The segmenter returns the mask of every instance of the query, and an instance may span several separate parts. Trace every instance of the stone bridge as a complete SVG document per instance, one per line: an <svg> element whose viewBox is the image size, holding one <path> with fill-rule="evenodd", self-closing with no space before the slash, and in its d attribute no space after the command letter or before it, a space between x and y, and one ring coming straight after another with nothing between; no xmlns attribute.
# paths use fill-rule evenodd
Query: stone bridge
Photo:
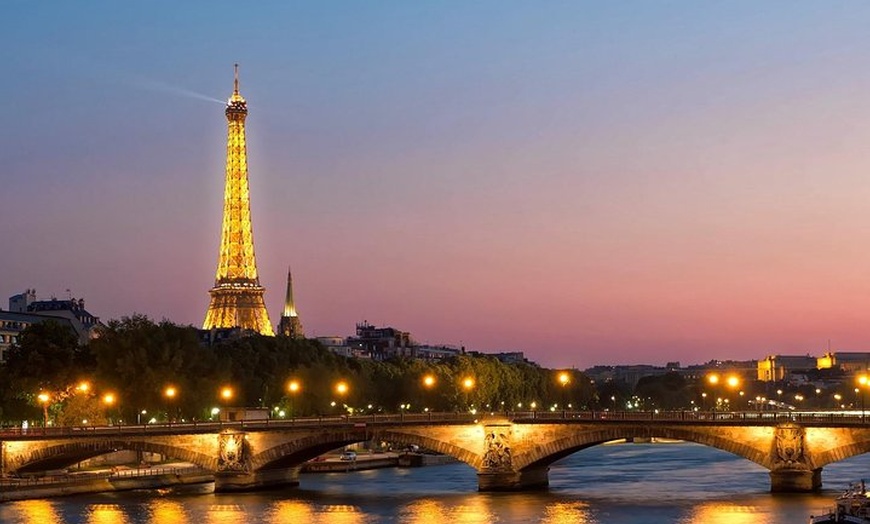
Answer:
<svg viewBox="0 0 870 524"><path fill-rule="evenodd" d="M715 413L547 413L387 415L262 421L165 425L143 425L17 430L0 433L0 476L25 474L66 467L95 456L123 449L158 453L215 471L215 491L245 490L275 485L298 484L298 471L305 461L346 445L373 440L415 446L454 457L476 469L480 490L517 490L547 487L549 464L580 450L617 439L662 438L685 440L727 451L752 461L769 470L772 492L812 491L821 488L821 470L827 464L870 451L870 426L862 418L835 414Z"/></svg>

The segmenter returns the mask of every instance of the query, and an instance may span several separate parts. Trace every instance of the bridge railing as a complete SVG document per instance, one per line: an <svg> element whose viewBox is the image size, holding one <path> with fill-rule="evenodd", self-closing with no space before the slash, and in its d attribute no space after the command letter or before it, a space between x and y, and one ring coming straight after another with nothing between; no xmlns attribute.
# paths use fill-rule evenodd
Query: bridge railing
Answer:
<svg viewBox="0 0 870 524"><path fill-rule="evenodd" d="M171 423L92 426L74 426L0 429L0 439L20 437L25 438L70 437L90 435L133 434L199 433L215 432L225 429L251 430L273 428L340 426L362 427L372 424L432 423L437 424L468 424L495 417L524 422L637 421L724 423L764 425L786 421L815 424L870 425L870 418L859 412L734 411L564 411L543 411L467 412L435 412L303 417L298 418L231 421L198 421L179 423Z"/></svg>

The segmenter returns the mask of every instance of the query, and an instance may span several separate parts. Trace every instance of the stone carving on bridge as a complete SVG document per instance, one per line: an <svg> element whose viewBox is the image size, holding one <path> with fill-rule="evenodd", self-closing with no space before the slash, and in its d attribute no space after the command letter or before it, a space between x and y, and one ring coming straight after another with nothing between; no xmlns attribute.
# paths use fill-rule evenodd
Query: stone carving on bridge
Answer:
<svg viewBox="0 0 870 524"><path fill-rule="evenodd" d="M490 470L512 470L513 468L510 444L511 431L509 426L489 426L485 428L486 434L484 446L483 467Z"/></svg>
<svg viewBox="0 0 870 524"><path fill-rule="evenodd" d="M232 472L247 473L249 469L247 459L248 451L244 433L232 433L228 432L219 434L219 446L218 471L225 472Z"/></svg>
<svg viewBox="0 0 870 524"><path fill-rule="evenodd" d="M779 425L775 429L775 446L774 469L803 469L807 467L804 451L804 443L805 429L794 423L787 423Z"/></svg>

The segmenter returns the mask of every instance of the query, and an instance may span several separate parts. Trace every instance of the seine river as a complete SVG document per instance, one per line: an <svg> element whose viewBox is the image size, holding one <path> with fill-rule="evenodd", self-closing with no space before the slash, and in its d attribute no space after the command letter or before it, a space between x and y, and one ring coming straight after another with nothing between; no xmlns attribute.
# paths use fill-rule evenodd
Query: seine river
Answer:
<svg viewBox="0 0 870 524"><path fill-rule="evenodd" d="M550 467L550 491L527 493L478 493L474 471L463 464L407 469L392 468L359 472L302 475L300 488L251 494L214 495L208 487L196 492L130 492L0 504L0 522L18 524L86 523L91 524L155 523L206 524L255 522L302 524L353 524L389 522L430 524L441 523L539 523L562 524L597 523L764 524L807 523L809 516L831 506L833 497L851 482L870 475L870 454L827 466L823 472L824 492L810 495L770 495L767 471L746 460L714 449L687 443L601 445L577 453Z"/></svg>

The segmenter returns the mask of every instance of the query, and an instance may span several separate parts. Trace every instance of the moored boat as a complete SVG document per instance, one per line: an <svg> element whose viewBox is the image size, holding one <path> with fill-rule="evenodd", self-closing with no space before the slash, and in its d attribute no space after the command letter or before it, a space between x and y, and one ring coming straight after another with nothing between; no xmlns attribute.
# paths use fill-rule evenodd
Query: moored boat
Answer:
<svg viewBox="0 0 870 524"><path fill-rule="evenodd" d="M837 497L835 508L822 515L810 517L810 524L829 524L840 523L863 524L870 524L870 495L867 491L863 480L858 483L852 484L844 493Z"/></svg>

